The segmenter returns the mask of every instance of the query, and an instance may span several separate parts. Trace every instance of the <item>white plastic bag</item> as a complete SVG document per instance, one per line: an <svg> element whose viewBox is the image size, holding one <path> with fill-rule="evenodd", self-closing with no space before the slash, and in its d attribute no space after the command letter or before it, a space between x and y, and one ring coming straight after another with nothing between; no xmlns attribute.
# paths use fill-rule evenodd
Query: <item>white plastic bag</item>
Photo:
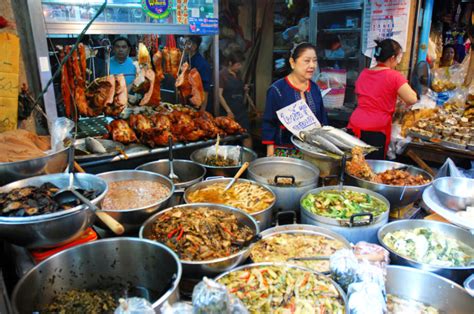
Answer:
<svg viewBox="0 0 474 314"><path fill-rule="evenodd" d="M75 128L75 123L70 119L63 117L61 117L56 119L52 122L50 126L51 142L51 148L52 152L56 152L61 150L65 148L65 140L72 137L70 132Z"/></svg>

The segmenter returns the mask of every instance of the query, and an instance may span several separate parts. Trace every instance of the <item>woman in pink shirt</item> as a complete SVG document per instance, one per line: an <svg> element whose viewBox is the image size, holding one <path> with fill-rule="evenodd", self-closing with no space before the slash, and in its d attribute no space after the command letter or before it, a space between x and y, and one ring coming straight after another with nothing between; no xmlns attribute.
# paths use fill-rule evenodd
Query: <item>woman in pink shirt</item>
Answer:
<svg viewBox="0 0 474 314"><path fill-rule="evenodd" d="M376 66L372 68L363 70L356 81L355 88L358 104L351 116L347 128L352 131L355 135L367 143L381 149L366 156L369 159L385 159L386 153L391 136L392 117L395 109L398 96L408 105L414 104L417 100L416 92L410 87L405 77L399 72L393 69L401 62L403 52L399 43L391 39L386 39L382 41L376 41L377 44L374 55L377 62Z"/></svg>

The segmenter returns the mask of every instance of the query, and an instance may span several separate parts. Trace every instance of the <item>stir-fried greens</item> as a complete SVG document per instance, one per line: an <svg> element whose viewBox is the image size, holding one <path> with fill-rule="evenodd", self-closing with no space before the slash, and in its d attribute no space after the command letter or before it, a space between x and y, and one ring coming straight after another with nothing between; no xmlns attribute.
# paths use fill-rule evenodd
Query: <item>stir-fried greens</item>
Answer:
<svg viewBox="0 0 474 314"><path fill-rule="evenodd" d="M302 206L311 213L322 216L338 219L349 219L352 215L362 213L372 213L374 217L376 217L388 210L387 205L377 198L368 194L345 189L346 190L324 190L316 194L310 194L305 197L302 202Z"/></svg>
<svg viewBox="0 0 474 314"><path fill-rule="evenodd" d="M229 158L225 158L219 155L215 156L212 156L208 157L207 156L204 162L206 165L218 167L223 167L238 166L239 162L233 159Z"/></svg>
<svg viewBox="0 0 474 314"><path fill-rule="evenodd" d="M244 304L251 313L345 313L343 299L334 285L330 280L323 276L307 270L285 266L274 266L257 266L237 271L236 270L217 280L228 288L229 292L237 296Z"/></svg>
<svg viewBox="0 0 474 314"><path fill-rule="evenodd" d="M232 255L240 251L243 247L254 236L254 232L247 226L239 221L235 215L221 210L216 210L205 207L193 208L188 208L184 207L171 210L158 217L153 226L153 230L150 239L158 241L165 244L177 253L182 260L191 261L202 261L215 259Z"/></svg>
<svg viewBox="0 0 474 314"><path fill-rule="evenodd" d="M299 233L283 233L270 236L263 239L256 243L251 250L251 259L255 262L287 262L288 258L300 257L329 256L338 250L344 248L344 244L339 241L322 235ZM296 261L291 260L290 263L310 268L322 272L329 271L329 261L326 260Z"/></svg>
<svg viewBox="0 0 474 314"><path fill-rule="evenodd" d="M410 300L403 298L391 294L387 294L387 309L389 314L404 314L408 313L417 314L437 314L440 312L435 308L433 307L414 300Z"/></svg>
<svg viewBox="0 0 474 314"><path fill-rule="evenodd" d="M421 263L429 264L434 266L449 267L460 267L467 266L473 262L474 256L474 249L456 239L444 235L440 232L426 228L417 228L409 230L400 230L388 233L384 236L383 241L387 246L398 254Z"/></svg>
<svg viewBox="0 0 474 314"><path fill-rule="evenodd" d="M114 311L119 304L114 298L111 292L103 290L93 290L89 291L85 290L69 290L55 296L53 300L40 311L40 313L114 313Z"/></svg>

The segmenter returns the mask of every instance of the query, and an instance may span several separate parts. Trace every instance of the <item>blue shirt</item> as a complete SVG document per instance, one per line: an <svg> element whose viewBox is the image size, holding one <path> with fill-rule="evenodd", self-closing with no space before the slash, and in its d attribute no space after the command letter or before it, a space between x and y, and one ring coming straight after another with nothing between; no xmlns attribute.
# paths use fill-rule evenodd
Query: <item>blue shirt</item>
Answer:
<svg viewBox="0 0 474 314"><path fill-rule="evenodd" d="M136 68L134 64L133 65L133 60L129 57L127 57L125 61L123 63L119 63L115 58L115 56L114 56L110 58L110 74L124 74L127 86L133 83L134 80L136 75Z"/></svg>
<svg viewBox="0 0 474 314"><path fill-rule="evenodd" d="M211 79L211 69L209 64L205 58L198 52L196 52L191 58L191 66L192 68L196 68L199 73L200 74L203 85L204 91L208 92L210 91Z"/></svg>
<svg viewBox="0 0 474 314"><path fill-rule="evenodd" d="M262 143L266 145L287 146L292 146L291 139L291 132L284 127L278 118L276 112L281 109L301 99L300 91L291 85L291 84L286 77L273 83L268 90L267 93L265 108L262 125ZM324 108L322 97L319 87L314 82L310 81L310 84L305 93L306 102L322 125L326 125L328 122L327 114Z"/></svg>

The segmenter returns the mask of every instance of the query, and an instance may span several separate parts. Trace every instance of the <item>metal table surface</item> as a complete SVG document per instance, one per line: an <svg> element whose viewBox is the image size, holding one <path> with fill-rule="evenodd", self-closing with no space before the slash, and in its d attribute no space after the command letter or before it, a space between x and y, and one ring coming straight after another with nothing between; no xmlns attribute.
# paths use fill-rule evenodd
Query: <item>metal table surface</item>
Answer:
<svg viewBox="0 0 474 314"><path fill-rule="evenodd" d="M86 172L94 174L114 170L129 169L133 169L145 163L161 159L168 158L168 147L150 148L142 147L144 148L136 152L136 149L128 154L126 147L125 152L127 157L121 154L110 158L99 159L91 161L78 161L79 164ZM190 154L197 149L213 145L216 143L216 139L209 139L211 140L206 140L189 143L177 143L173 145L173 157L176 159L189 159ZM233 135L225 137L220 140L220 143L225 144L230 144L248 137L248 134Z"/></svg>

